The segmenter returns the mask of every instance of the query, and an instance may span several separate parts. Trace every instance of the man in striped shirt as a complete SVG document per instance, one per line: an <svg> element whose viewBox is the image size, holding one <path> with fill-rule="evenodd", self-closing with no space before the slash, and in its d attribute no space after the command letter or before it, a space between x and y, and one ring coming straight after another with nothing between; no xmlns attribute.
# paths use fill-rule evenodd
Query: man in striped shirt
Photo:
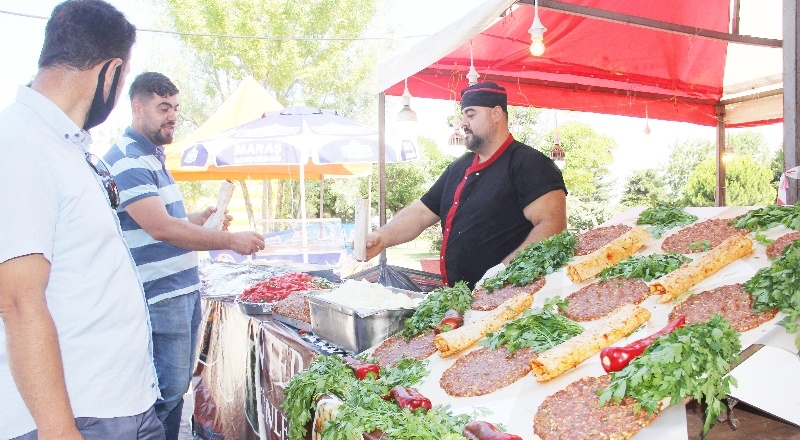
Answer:
<svg viewBox="0 0 800 440"><path fill-rule="evenodd" d="M154 72L144 72L134 80L129 91L132 109L132 123L104 157L120 190L120 204L117 213L124 236L137 267L146 294L153 331L154 359L162 397L155 405L157 415L164 425L168 439L177 439L184 396L191 378L200 319L200 283L196 250L230 249L241 254L252 254L264 248L264 238L256 232L227 232L202 227L203 223L216 210L212 206L199 213L187 214L178 186L164 164L164 145L172 143L178 107L178 89L165 75Z"/></svg>

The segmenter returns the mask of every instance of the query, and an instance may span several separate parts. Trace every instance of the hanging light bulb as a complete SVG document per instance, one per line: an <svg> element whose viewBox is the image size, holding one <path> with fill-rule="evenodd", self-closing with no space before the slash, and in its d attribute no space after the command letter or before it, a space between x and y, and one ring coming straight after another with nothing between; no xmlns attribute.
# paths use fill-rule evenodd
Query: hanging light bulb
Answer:
<svg viewBox="0 0 800 440"><path fill-rule="evenodd" d="M469 86L477 84L478 79L480 76L474 67L473 56L472 44L472 40L470 40L470 68L468 73L466 76L469 82Z"/></svg>
<svg viewBox="0 0 800 440"><path fill-rule="evenodd" d="M543 33L547 30L540 21L538 13L538 0L535 0L534 6L535 8L535 15L531 26L528 32L530 33L532 42L531 41L530 51L533 56L541 56L545 50L545 46L543 42Z"/></svg>
<svg viewBox="0 0 800 440"><path fill-rule="evenodd" d="M646 135L649 135L651 132L651 130L649 126L649 117L648 112L647 103L645 103L646 107L646 123L645 127L643 131Z"/></svg>
<svg viewBox="0 0 800 440"><path fill-rule="evenodd" d="M728 139L726 146L724 149L723 156L723 161L727 163L728 162L733 158L734 151L733 148L731 139Z"/></svg>
<svg viewBox="0 0 800 440"><path fill-rule="evenodd" d="M410 107L411 95L409 91L406 78L404 92L402 96L403 102L403 107L399 113L397 118L398 124L398 131L402 141L402 147L403 151L408 150L416 150L417 138L417 115Z"/></svg>
<svg viewBox="0 0 800 440"><path fill-rule="evenodd" d="M554 110L555 114L555 124L554 145L550 152L550 157L555 163L559 169L563 169L565 165L565 153L560 145L560 137L558 133L557 114L557 110Z"/></svg>

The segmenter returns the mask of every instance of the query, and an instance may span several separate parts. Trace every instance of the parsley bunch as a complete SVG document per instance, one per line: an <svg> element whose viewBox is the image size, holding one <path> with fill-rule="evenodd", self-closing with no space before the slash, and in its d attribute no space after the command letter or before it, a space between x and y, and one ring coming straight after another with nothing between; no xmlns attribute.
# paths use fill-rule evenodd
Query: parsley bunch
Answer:
<svg viewBox="0 0 800 440"><path fill-rule="evenodd" d="M584 328L573 321L558 313L560 309L565 309L567 302L557 296L546 301L542 309L527 310L519 317L505 324L498 332L487 334L487 339L481 340L480 345L488 345L491 350L504 346L509 352L513 353L522 348L532 347L535 352L540 353L553 347L582 332Z"/></svg>
<svg viewBox="0 0 800 440"><path fill-rule="evenodd" d="M650 229L651 235L655 238L659 238L665 231L674 227L688 225L698 220L697 216L687 213L680 208L674 207L654 207L643 210L636 222L637 225L651 225L655 227Z"/></svg>
<svg viewBox="0 0 800 440"><path fill-rule="evenodd" d="M783 225L794 230L800 230L800 205L789 205L785 206L777 205L772 205L752 210L741 216L731 224L738 229L762 230L769 229L776 226Z"/></svg>
<svg viewBox="0 0 800 440"><path fill-rule="evenodd" d="M427 294L425 298L416 308L412 316L406 319L401 334L404 338L409 339L436 327L449 309L454 309L463 314L465 310L469 309L473 299L473 295L465 281L459 281L452 287L443 287L435 290Z"/></svg>
<svg viewBox="0 0 800 440"><path fill-rule="evenodd" d="M289 424L289 439L294 440L303 440L306 435L306 425L311 419L311 412L315 407L317 398L324 394L329 394L342 398L355 390L369 391L380 400L380 396L389 394L389 390L396 385L412 386L420 382L427 375L426 362L404 357L392 367L381 368L380 379L372 379L358 380L348 366L337 356L323 356L319 357L304 371L293 376L285 392L285 399L282 405Z"/></svg>
<svg viewBox="0 0 800 440"><path fill-rule="evenodd" d="M794 242L785 248L781 256L772 261L771 266L760 269L752 278L743 284L743 289L754 297L753 304L754 309L761 311L771 310L776 308L788 315L778 323L785 327L789 333L796 333L800 331L800 324L796 322L800 314L800 262L800 242ZM800 351L800 334L794 342Z"/></svg>
<svg viewBox="0 0 800 440"><path fill-rule="evenodd" d="M667 253L665 254L654 254L646 256L633 256L625 259L613 266L603 269L599 276L601 280L607 280L615 278L640 278L648 282L667 274L677 269L686 263L692 261L690 258L678 253Z"/></svg>
<svg viewBox="0 0 800 440"><path fill-rule="evenodd" d="M670 405L683 404L684 397L689 397L707 405L706 416L702 432L703 437L727 407L723 402L732 385L736 385L736 380L731 376L725 377L733 363L737 362L741 346L739 336L721 315L717 314L707 321L683 327L659 338L639 356L635 358L623 369L612 374L612 380L609 387L599 392L599 405L604 405L611 400L618 403L627 395L639 402L635 410L642 408L651 413L656 413L663 398L670 398Z"/></svg>
<svg viewBox="0 0 800 440"><path fill-rule="evenodd" d="M564 266L573 258L578 238L567 230L561 233L531 244L518 254L511 260L506 268L492 277L485 279L482 285L489 292L503 287L507 284L515 286L522 286L532 283L540 276L552 273Z"/></svg>

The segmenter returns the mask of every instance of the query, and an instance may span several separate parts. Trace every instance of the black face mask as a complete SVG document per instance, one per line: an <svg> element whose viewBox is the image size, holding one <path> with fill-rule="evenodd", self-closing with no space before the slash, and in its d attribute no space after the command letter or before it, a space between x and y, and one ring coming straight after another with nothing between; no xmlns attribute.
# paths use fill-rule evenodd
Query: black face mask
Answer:
<svg viewBox="0 0 800 440"><path fill-rule="evenodd" d="M116 90L118 86L118 82L121 71L121 66L116 68L116 72L111 86L110 95L107 101L103 102L104 82L105 74L111 62L111 60L104 65L99 74L98 83L96 91L83 128L84 130L88 130L100 124L106 120L115 106Z"/></svg>

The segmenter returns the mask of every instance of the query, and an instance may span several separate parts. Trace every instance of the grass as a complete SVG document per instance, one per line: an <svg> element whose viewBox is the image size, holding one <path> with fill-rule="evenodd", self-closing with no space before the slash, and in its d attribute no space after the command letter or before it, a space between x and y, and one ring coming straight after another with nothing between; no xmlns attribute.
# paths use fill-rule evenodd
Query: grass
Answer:
<svg viewBox="0 0 800 440"><path fill-rule="evenodd" d="M439 254L430 250L428 243L420 240L415 241L402 245L395 246L387 249L387 262L392 265L420 270L419 260L423 258L437 258Z"/></svg>

